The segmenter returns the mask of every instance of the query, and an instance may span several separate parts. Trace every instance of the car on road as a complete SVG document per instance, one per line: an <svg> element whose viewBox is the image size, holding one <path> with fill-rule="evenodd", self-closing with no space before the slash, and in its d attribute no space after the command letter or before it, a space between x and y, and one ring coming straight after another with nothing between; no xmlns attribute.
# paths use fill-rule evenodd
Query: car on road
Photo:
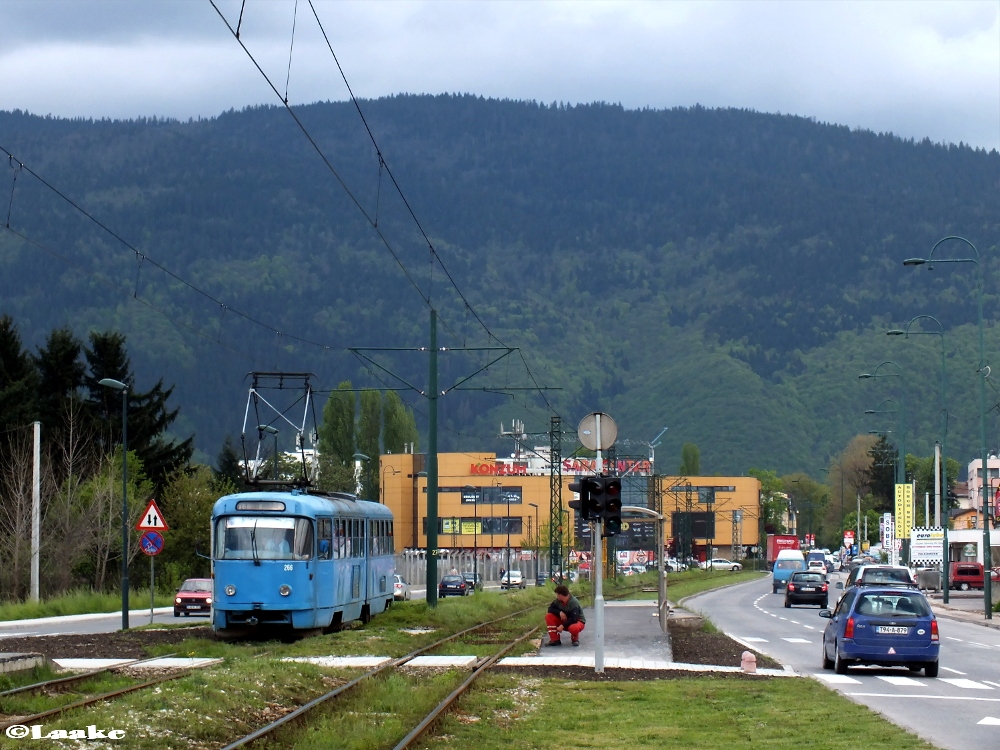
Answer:
<svg viewBox="0 0 1000 750"><path fill-rule="evenodd" d="M665 558L664 560L665 570L669 572L679 572L687 570L687 566L674 558Z"/></svg>
<svg viewBox="0 0 1000 750"><path fill-rule="evenodd" d="M772 570L772 592L777 593L780 587L784 586L792 574L796 571L800 571L806 569L804 557L800 551L796 550L782 550L775 561Z"/></svg>
<svg viewBox="0 0 1000 750"><path fill-rule="evenodd" d="M917 587L909 568L904 566L882 565L862 565L850 571L844 588L855 586L894 586Z"/></svg>
<svg viewBox="0 0 1000 750"><path fill-rule="evenodd" d="M469 571L461 574L472 589L473 593L476 591L481 591L483 588L483 583L482 576L478 573Z"/></svg>
<svg viewBox="0 0 1000 750"><path fill-rule="evenodd" d="M789 609L793 604L819 604L822 610L828 607L828 584L824 574L814 570L794 571L787 582L785 595L784 606Z"/></svg>
<svg viewBox="0 0 1000 750"><path fill-rule="evenodd" d="M400 574L394 574L394 582L393 599L396 601L407 601L411 599L411 594L410 585Z"/></svg>
<svg viewBox="0 0 1000 750"><path fill-rule="evenodd" d="M643 574L647 572L647 566L643 564L634 564L630 566L633 574Z"/></svg>
<svg viewBox="0 0 1000 750"><path fill-rule="evenodd" d="M742 570L742 566L740 563L731 561L727 559L716 558L699 563L699 567L703 569L719 569L735 571Z"/></svg>
<svg viewBox="0 0 1000 750"><path fill-rule="evenodd" d="M500 586L501 590L515 588L526 589L526 582L521 571L517 570L511 570L504 573L500 581Z"/></svg>
<svg viewBox="0 0 1000 750"><path fill-rule="evenodd" d="M949 565L949 588L965 591L972 589L984 589L984 569L982 564L977 562L953 562ZM995 571L991 571L991 581L997 581L998 577Z"/></svg>
<svg viewBox="0 0 1000 750"><path fill-rule="evenodd" d="M818 572L825 576L828 571L825 561L813 560L807 561L807 570Z"/></svg>
<svg viewBox="0 0 1000 750"><path fill-rule="evenodd" d="M200 614L211 615L213 584L212 579L191 578L184 581L182 585L175 595L173 610L174 617L187 616L194 614Z"/></svg>
<svg viewBox="0 0 1000 750"><path fill-rule="evenodd" d="M449 596L466 596L470 593L471 587L461 575L450 574L442 577L439 583L438 590L438 595L439 599Z"/></svg>
<svg viewBox="0 0 1000 750"><path fill-rule="evenodd" d="M939 669L940 635L937 620L924 594L917 590L894 587L855 587L847 590L833 612L825 608L818 613L829 621L823 634L822 665L824 669L833 669L839 674L846 674L849 667L855 665L906 666L912 671L924 670L926 677L937 677Z"/></svg>

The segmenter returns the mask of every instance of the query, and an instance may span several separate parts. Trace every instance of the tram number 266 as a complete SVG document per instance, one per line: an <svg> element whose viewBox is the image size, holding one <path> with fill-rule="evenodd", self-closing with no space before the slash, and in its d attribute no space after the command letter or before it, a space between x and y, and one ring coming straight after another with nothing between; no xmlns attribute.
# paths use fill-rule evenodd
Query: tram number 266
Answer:
<svg viewBox="0 0 1000 750"><path fill-rule="evenodd" d="M295 567L291 564L285 564L284 567L284 571L292 571Z"/></svg>

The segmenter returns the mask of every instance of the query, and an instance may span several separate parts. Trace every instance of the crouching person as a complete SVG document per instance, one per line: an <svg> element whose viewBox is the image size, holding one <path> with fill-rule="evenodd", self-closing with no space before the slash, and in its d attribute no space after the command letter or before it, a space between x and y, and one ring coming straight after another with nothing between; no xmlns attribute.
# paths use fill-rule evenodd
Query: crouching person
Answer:
<svg viewBox="0 0 1000 750"><path fill-rule="evenodd" d="M556 599L550 604L545 618L549 639L547 646L561 646L561 633L569 632L573 646L579 646L579 635L585 626L585 618L583 609L578 600L570 594L569 590L564 584L555 588Z"/></svg>

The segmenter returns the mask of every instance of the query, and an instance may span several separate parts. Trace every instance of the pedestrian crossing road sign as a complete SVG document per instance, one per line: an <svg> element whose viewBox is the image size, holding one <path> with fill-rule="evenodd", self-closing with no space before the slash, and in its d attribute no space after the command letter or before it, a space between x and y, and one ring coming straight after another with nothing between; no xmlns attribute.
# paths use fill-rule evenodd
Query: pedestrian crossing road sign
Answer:
<svg viewBox="0 0 1000 750"><path fill-rule="evenodd" d="M169 529L154 499L150 499L147 506L136 527L139 531L165 531Z"/></svg>

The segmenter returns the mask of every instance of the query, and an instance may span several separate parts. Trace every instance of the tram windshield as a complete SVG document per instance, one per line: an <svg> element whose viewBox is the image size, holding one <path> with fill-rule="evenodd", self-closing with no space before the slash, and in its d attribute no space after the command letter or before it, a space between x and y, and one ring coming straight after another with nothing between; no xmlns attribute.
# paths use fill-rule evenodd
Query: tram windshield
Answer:
<svg viewBox="0 0 1000 750"><path fill-rule="evenodd" d="M313 551L313 525L311 520L304 518L244 516L229 516L218 520L216 530L216 559L299 560L311 559Z"/></svg>

